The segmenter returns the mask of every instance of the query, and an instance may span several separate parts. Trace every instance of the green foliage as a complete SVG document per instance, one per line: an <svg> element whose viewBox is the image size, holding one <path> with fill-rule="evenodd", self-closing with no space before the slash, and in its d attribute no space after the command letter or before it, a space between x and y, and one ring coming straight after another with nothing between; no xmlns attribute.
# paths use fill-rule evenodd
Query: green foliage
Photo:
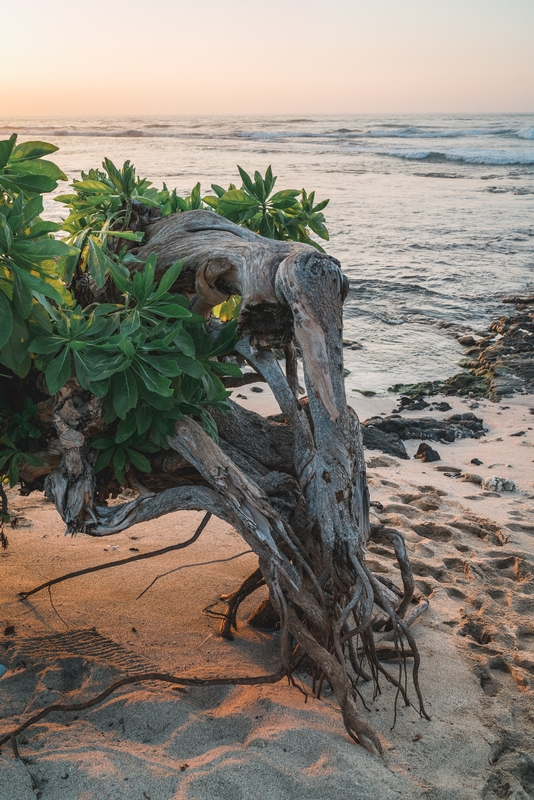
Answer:
<svg viewBox="0 0 534 800"><path fill-rule="evenodd" d="M77 252L66 243L54 239L51 235L61 227L41 219L43 204L40 192L56 189L58 179L65 179L64 173L51 162L43 160L42 156L57 150L55 146L40 142L29 142L16 146L16 134L0 143L0 363L19 376L26 376L31 364L27 349L31 332L49 328L48 317L42 308L41 299L48 298L59 304L70 304L70 297L59 277L56 262L59 258L71 256Z"/></svg>
<svg viewBox="0 0 534 800"><path fill-rule="evenodd" d="M212 309L212 314L223 322L225 322L238 319L240 314L241 306L241 297L236 295L232 295L223 303L217 306Z"/></svg>
<svg viewBox="0 0 534 800"><path fill-rule="evenodd" d="M162 191L159 196L159 202L162 216L167 216L173 213L199 209L204 207L204 202L201 196L201 186L198 182L189 196L182 198L178 195L176 189L169 191L164 182Z"/></svg>
<svg viewBox="0 0 534 800"><path fill-rule="evenodd" d="M0 452L0 475L5 475L11 487L15 486L19 482L20 478L19 469L22 464L27 463L32 466L42 466L41 459L30 453L21 451L12 441L10 438L5 435L2 438L2 443L5 447Z"/></svg>
<svg viewBox="0 0 534 800"><path fill-rule="evenodd" d="M111 453L105 465L102 460L104 455L99 455L99 470L113 459L116 477L123 476L122 457L129 447L137 447L135 437L150 437L156 448L168 449L167 436L172 433L174 421L186 414L198 417L212 435L215 428L206 406L226 408L227 392L219 376L241 373L235 365L221 363L214 359L231 351L237 339L235 323L224 327L214 340L206 331L205 319L186 310L187 300L168 291L179 275L182 263L173 264L158 284L154 278L156 258L152 256L143 266L143 272L135 271L132 276L117 264L112 264L111 278L123 296L123 302L70 309L48 309L55 323L52 334L39 336L29 347L36 355L36 366L43 370L50 395L60 390L70 377L75 376L83 388L104 399L106 424L118 423L114 440L118 447L116 456ZM136 467L135 455L129 460Z"/></svg>
<svg viewBox="0 0 534 800"><path fill-rule="evenodd" d="M23 407L21 412L12 413L7 404L4 398L0 398L0 429L3 433L0 436L0 442L3 442L3 435L7 434L14 443L29 439L39 439L42 435L40 430L34 425L34 419L37 412L37 407L28 396L24 401Z"/></svg>
<svg viewBox="0 0 534 800"><path fill-rule="evenodd" d="M53 163L42 158L44 156L57 151L58 147L54 145L38 141L24 143L16 146L17 135L13 133L9 139L0 141L0 204L4 204L14 200L22 193L29 197L52 191L57 188L57 180L68 180L63 172Z"/></svg>
<svg viewBox="0 0 534 800"><path fill-rule="evenodd" d="M323 250L311 237L311 232L325 240L329 238L322 211L328 203L328 199L315 205L315 192L309 194L304 190L283 190L272 194L276 179L269 165L264 177L256 170L253 179L243 168L237 166L243 183L240 190L231 185L226 192L220 186L213 184L214 197L210 196L203 198L205 203L217 213L268 238L283 240L292 240L308 243L320 250Z"/></svg>
<svg viewBox="0 0 534 800"><path fill-rule="evenodd" d="M77 249L76 257L63 261L63 277L69 284L75 269L86 271L93 277L98 287L102 287L118 242L123 240L140 242L144 235L128 231L134 202L138 202L148 207L160 207L160 194L147 179L137 179L135 168L127 160L120 170L107 157L103 163L103 170L90 169L88 173L82 172L81 181L73 181L74 194L60 195L55 200L68 206L70 213L61 228L68 233L66 241ZM111 247L107 246L111 239Z"/></svg>
<svg viewBox="0 0 534 800"><path fill-rule="evenodd" d="M328 201L315 204L313 192L288 190L272 193L276 179L269 167L264 177L255 171L253 179L240 167L241 189L231 184L227 190L213 183L214 196L202 197L200 182L184 199L164 184L159 192L148 180L139 178L128 160L119 169L106 157L100 169L91 169L71 184L73 192L56 197L69 212L61 226L42 219L43 193L52 192L66 175L45 157L59 148L43 142L16 143L16 135L0 142L0 362L11 376L26 377L32 365L43 374L50 395L60 391L69 379L76 379L83 389L104 399L106 434L90 441L96 454L95 473L111 467L119 483L124 484L131 469L147 473L152 468L148 456L166 448L176 421L184 415L196 416L214 439L218 434L209 408L227 409L229 393L220 378L242 375L237 365L223 358L236 346L240 298L232 297L215 310L221 323L217 333L207 327L205 319L189 311L187 299L171 292L183 264L174 264L158 283L155 279L155 255L143 263L128 252L128 243L142 241L143 233L134 231L136 219L155 207L162 216L205 207L267 237L311 243L321 249L310 234L329 239L322 212ZM35 453L42 433L34 423L36 407L28 397L22 409L9 409L5 400L0 406L0 480L17 483L21 464L41 465ZM117 302L91 305L85 308L77 305L67 285L87 272L101 289L105 284Z"/></svg>
<svg viewBox="0 0 534 800"><path fill-rule="evenodd" d="M41 466L42 463L39 458L27 451L35 446L35 441L41 438L41 432L33 423L37 408L30 398L26 398L21 412L12 413L4 398L0 398L0 448L0 481L7 480L12 488L20 480L19 468L22 464L27 463L33 466Z"/></svg>
<svg viewBox="0 0 534 800"><path fill-rule="evenodd" d="M158 445L146 439L144 435L135 434L122 441L117 441L117 437L100 437L92 441L92 447L100 451L94 465L94 470L97 474L111 462L115 476L121 485L126 483L126 470L128 462L141 472L147 473L151 472L151 464L143 453L156 453L159 449Z"/></svg>

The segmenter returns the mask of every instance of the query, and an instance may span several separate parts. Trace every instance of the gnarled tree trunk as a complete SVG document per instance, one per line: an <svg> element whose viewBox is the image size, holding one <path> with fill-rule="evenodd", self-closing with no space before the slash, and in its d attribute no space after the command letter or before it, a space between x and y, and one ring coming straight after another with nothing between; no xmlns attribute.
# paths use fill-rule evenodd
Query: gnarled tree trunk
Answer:
<svg viewBox="0 0 534 800"><path fill-rule="evenodd" d="M229 416L216 415L221 440L217 445L192 418L177 421L174 435L169 438L170 451L153 458L152 473L141 480L132 468L129 482L141 492L134 501L108 508L95 497L86 440L95 430L95 407L67 385L52 414L58 438L53 455L62 454L61 464L48 475L44 486L70 530L101 537L179 509L206 509L233 525L257 555L260 571L236 597L241 598L265 581L281 626L282 657L288 668L295 644L315 666L316 674L329 682L338 699L349 734L373 752L382 752L378 736L360 715L356 707L357 683L369 671L376 681L380 671L406 696L403 686L377 661L373 638L380 627L389 626L398 645L407 640L415 661L412 673L420 709L424 713L417 680L418 659L416 645L403 619L413 595L413 582L400 534L384 531L376 532L395 547L404 585L397 593L370 572L365 562L366 545L370 536L369 501L359 420L346 401L343 369L342 306L348 285L337 261L307 245L267 240L208 211L190 211L161 220L148 229L148 239L138 253L141 258L157 253L157 278L174 262L184 258L184 268L174 289L191 296L194 310L208 317L211 309L233 293L243 295L237 351L272 389L285 419L281 424L234 405ZM308 400L299 402L293 343L300 349ZM273 348L286 349L286 375L273 354ZM233 616L239 601L231 597Z"/></svg>

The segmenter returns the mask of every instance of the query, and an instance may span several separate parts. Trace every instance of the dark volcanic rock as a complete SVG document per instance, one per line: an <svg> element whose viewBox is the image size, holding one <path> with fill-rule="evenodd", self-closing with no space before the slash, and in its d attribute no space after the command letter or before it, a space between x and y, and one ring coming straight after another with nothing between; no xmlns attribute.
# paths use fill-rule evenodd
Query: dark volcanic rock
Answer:
<svg viewBox="0 0 534 800"><path fill-rule="evenodd" d="M518 392L534 394L534 301L534 296L510 296L502 301L509 303L516 303L516 312L510 316L503 316L490 324L488 332L480 332L486 335L465 353L468 357L459 363L470 371L455 375L443 382L439 381L407 385L398 384L390 389L405 396L416 397L441 393L448 395L468 395L474 397L486 397L493 400Z"/></svg>
<svg viewBox="0 0 534 800"><path fill-rule="evenodd" d="M471 347L475 346L477 343L473 336L469 335L464 335L466 336L460 336L457 340L460 344L464 346Z"/></svg>
<svg viewBox="0 0 534 800"><path fill-rule="evenodd" d="M516 304L516 305L521 304L525 305L530 304L534 304L534 295L522 296L511 295L503 298L501 302L505 303Z"/></svg>
<svg viewBox="0 0 534 800"><path fill-rule="evenodd" d="M452 406L448 403L443 401L444 402L438 402L434 403L430 406L431 410L437 411L444 412L451 410L452 410Z"/></svg>
<svg viewBox="0 0 534 800"><path fill-rule="evenodd" d="M406 396L401 396L399 399L399 406L397 410L399 412L406 410L414 411L415 410L422 410L429 407L430 404L425 401L422 397L416 397L414 398Z"/></svg>
<svg viewBox="0 0 534 800"><path fill-rule="evenodd" d="M371 426L387 434L396 434L402 439L417 439L435 441L446 443L453 442L458 439L469 438L478 438L484 435L483 420L477 417L470 411L463 414L454 414L442 420L438 420L428 417L423 417L412 419L405 419L397 414L386 417L373 417L363 423L364 430Z"/></svg>
<svg viewBox="0 0 534 800"><path fill-rule="evenodd" d="M423 463L439 461L441 460L440 454L429 445L424 442L422 442L419 446L414 458L420 459Z"/></svg>
<svg viewBox="0 0 534 800"><path fill-rule="evenodd" d="M375 449L387 454L403 459L408 459L409 457L403 442L398 433L392 432L385 432L372 424L368 424L369 421L363 423L362 428L363 444L366 449ZM373 418L380 420L382 418Z"/></svg>

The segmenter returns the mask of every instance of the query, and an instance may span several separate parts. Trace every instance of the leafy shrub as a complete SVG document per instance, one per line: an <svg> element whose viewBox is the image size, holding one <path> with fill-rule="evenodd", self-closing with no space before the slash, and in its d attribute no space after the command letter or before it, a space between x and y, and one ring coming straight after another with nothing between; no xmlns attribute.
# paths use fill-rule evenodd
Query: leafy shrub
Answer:
<svg viewBox="0 0 534 800"><path fill-rule="evenodd" d="M58 150L56 146L41 142L27 142L17 146L15 134L0 144L0 363L9 371L0 378L23 379L41 373L50 396L56 394L74 377L85 391L103 399L107 434L90 441L95 451L95 473L111 465L118 482L125 484L129 469L150 472L149 454L168 448L167 436L171 434L176 420L187 414L198 418L212 437L218 436L209 408L226 409L229 394L220 378L241 375L238 365L220 360L235 347L240 298L232 297L217 309L222 324L216 337L208 331L206 320L190 311L188 299L170 291L180 274L181 262L172 266L158 283L155 279L156 256L141 263L127 248L143 239L143 231L132 230L135 221L205 207L270 238L312 242L310 232L328 239L322 211L328 201L314 205L314 193L286 190L272 194L275 181L270 166L264 178L256 171L253 181L241 167L242 189L231 185L227 191L213 184L214 196L202 197L199 183L185 199L165 187L157 191L147 179L139 179L129 160L119 169L107 158L99 171L93 168L72 183L73 193L56 197L69 211L62 225L42 220L43 194L57 189L58 181L67 179L59 168L42 157ZM13 486L23 464L41 465L35 453L42 433L32 422L37 406L27 397L21 413L4 400L0 413L0 480L6 477ZM100 288L107 286L118 302L80 305L68 287L85 274Z"/></svg>

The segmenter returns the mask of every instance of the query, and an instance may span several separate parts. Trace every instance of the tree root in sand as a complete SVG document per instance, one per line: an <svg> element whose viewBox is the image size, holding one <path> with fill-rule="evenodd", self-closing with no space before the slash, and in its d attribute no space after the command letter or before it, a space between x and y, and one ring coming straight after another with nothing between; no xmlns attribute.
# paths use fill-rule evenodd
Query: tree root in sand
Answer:
<svg viewBox="0 0 534 800"><path fill-rule="evenodd" d="M102 702L121 687L132 684L150 681L156 681L184 686L252 685L271 684L278 682L287 674L287 669L282 666L275 674L251 677L208 678L183 678L164 673L144 673L125 677L116 681L96 696L82 703L70 704L54 704L46 707L17 727L0 737L0 747L9 741L12 745L15 756L19 760L20 755L16 738L25 730L53 712L59 712L64 713L81 711L92 707Z"/></svg>

